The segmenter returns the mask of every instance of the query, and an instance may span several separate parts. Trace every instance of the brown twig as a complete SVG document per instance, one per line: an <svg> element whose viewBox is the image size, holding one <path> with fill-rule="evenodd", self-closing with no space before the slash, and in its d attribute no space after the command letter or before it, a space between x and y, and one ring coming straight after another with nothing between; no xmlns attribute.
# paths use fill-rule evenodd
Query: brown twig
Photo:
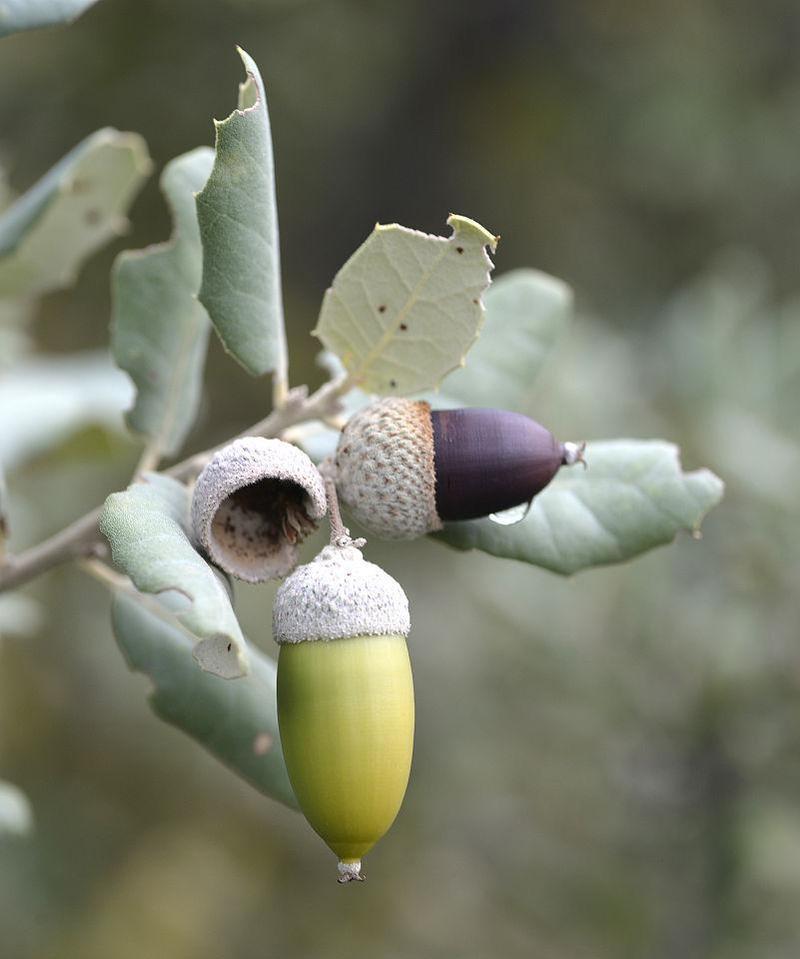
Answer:
<svg viewBox="0 0 800 959"><path fill-rule="evenodd" d="M16 588L50 569L69 561L99 555L107 550L99 529L102 506L94 509L67 527L40 543L15 556L10 554L0 566L0 593ZM323 419L339 412L339 403L345 380L330 380L309 396L306 387L298 387L289 391L282 406L241 434L269 437L279 436L288 427L315 419ZM163 472L167 475L182 482L195 478L221 445L191 456Z"/></svg>

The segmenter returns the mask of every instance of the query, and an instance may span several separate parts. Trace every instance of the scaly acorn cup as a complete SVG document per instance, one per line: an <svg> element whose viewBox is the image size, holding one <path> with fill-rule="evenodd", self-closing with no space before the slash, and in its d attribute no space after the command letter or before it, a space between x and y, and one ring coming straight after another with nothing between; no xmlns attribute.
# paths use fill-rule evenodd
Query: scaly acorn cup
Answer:
<svg viewBox="0 0 800 959"><path fill-rule="evenodd" d="M239 579L253 583L282 578L297 565L298 545L317 525L326 512L327 502L323 479L311 460L302 450L281 440L258 437L245 437L236 440L219 450L200 474L193 493L191 515L195 539L217 566Z"/></svg>
<svg viewBox="0 0 800 959"><path fill-rule="evenodd" d="M290 780L301 809L312 827L338 857L339 882L361 880L361 859L390 828L400 808L409 778L414 736L414 701L411 668L405 639L410 627L408 601L400 585L379 567L364 560L359 549L346 537L323 549L313 562L298 568L279 588L273 610L273 635L280 645L277 681L277 703L281 743Z"/></svg>
<svg viewBox="0 0 800 959"><path fill-rule="evenodd" d="M336 488L344 504L364 528L389 539L410 539L442 528L444 522L478 518L530 502L553 478L561 467L583 461L584 444L561 443L544 427L522 414L501 410L477 408L432 411L428 402L388 397L357 412L343 428L334 460Z"/></svg>

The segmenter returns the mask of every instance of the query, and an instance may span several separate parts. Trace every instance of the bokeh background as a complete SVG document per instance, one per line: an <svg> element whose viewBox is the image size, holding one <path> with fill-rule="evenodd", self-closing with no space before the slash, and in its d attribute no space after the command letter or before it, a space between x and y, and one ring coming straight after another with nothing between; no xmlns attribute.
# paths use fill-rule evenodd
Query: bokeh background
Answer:
<svg viewBox="0 0 800 959"><path fill-rule="evenodd" d="M800 560L797 537L800 385L800 8L790 0L637 0L394 2L381 0L104 0L71 27L16 36L0 42L0 162L14 191L23 191L84 135L105 124L143 133L158 164L214 138L210 119L229 113L241 73L236 42L257 58L267 86L274 133L293 382L319 382L312 329L321 296L336 270L379 220L440 232L453 209L502 234L496 273L531 264L567 280L576 289L579 316L530 398L530 411L562 437L662 436L681 444L686 468L708 465L728 481L728 497L707 519L701 543L686 537L629 565L561 579L521 564L449 551L439 543L370 544L370 555L404 584L411 599L418 724L413 778L401 817L367 862L367 884L340 888L333 880L333 859L299 816L263 798L148 710L145 680L128 672L110 634L107 594L76 571L64 568L27 588L0 641L0 776L21 785L33 803L37 827L30 837L0 840L0 956L4 959L234 959L462 957L795 959L800 949ZM94 424L21 456L11 477L15 547L37 541L127 482L138 448L117 431ZM109 268L116 252L166 238L170 224L154 176L134 206L130 235L90 261L74 288L39 302L32 327L36 350L45 355L105 347L109 331ZM268 386L250 379L212 344L203 412L190 446L204 448L263 416ZM249 637L269 653L270 588L238 590L238 608ZM25 373L20 359L4 375Z"/></svg>

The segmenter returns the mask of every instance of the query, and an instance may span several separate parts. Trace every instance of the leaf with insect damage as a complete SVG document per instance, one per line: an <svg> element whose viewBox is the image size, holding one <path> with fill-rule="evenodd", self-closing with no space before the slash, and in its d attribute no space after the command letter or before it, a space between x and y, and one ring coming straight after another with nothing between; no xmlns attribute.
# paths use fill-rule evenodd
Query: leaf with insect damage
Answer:
<svg viewBox="0 0 800 959"><path fill-rule="evenodd" d="M263 83L255 62L244 50L239 50L248 78L240 87L238 108L222 121L216 121L216 158L209 180L196 199L203 252L202 283L199 296L226 350L253 376L273 372L280 380L286 380L287 352L282 302L278 224L271 131Z"/></svg>
<svg viewBox="0 0 800 959"><path fill-rule="evenodd" d="M443 377L461 364L477 337L485 316L481 297L489 285L492 263L486 250L494 251L498 239L473 220L452 214L447 221L454 231L449 239L426 234L397 225L379 225L344 265L325 294L315 334L327 349L339 357L352 383L365 391L385 395L406 395L437 387Z"/></svg>

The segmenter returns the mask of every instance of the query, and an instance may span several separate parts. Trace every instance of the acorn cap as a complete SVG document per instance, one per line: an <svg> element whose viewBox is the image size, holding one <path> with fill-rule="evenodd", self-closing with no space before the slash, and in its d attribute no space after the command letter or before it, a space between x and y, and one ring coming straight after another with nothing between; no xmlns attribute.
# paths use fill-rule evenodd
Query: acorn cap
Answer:
<svg viewBox="0 0 800 959"><path fill-rule="evenodd" d="M335 474L337 491L353 517L364 527L383 537L393 539L411 539L443 527L436 506L436 480L434 466L434 441L430 406L428 402L389 397L374 403L355 414L343 428L335 458Z"/></svg>
<svg viewBox="0 0 800 959"><path fill-rule="evenodd" d="M310 458L298 448L281 440L256 437L246 437L234 441L217 452L197 479L192 501L192 522L195 538L216 565L237 578L252 583L281 578L296 567L299 543L317 527L317 521L326 513L327 503L323 480Z"/></svg>
<svg viewBox="0 0 800 959"><path fill-rule="evenodd" d="M330 546L324 547L311 563L299 567L278 589L273 609L273 636L277 643L293 643L318 640L326 641L368 635L408 635L410 627L408 600L400 584L378 566L365 560L356 546Z"/></svg>

